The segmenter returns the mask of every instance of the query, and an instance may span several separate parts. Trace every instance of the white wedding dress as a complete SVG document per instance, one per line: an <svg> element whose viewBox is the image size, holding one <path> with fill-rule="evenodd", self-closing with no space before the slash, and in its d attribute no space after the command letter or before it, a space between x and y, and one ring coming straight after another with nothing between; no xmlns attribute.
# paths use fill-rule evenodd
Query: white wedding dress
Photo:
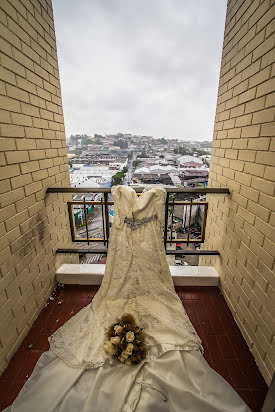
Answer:
<svg viewBox="0 0 275 412"><path fill-rule="evenodd" d="M117 186L112 188L115 204L114 222L112 227L105 272L102 284L93 301L53 334L50 339L50 350L41 356L31 376L12 405L5 410L13 412L76 412L99 412L103 411L120 412L144 412L215 411L246 412L250 410L228 383L209 367L202 354L201 342L187 316L180 300L175 291L166 258L162 240L163 224L163 208L166 197L166 190L160 186L145 192L139 197L131 187ZM146 359L136 366L129 366L112 361L103 349L106 328L125 313L133 314L138 325L144 329L149 350Z"/></svg>

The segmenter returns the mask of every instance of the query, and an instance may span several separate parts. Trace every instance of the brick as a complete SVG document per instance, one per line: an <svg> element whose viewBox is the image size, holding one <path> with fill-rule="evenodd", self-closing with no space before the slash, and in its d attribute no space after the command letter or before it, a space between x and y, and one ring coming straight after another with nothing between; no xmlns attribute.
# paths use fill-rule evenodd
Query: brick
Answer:
<svg viewBox="0 0 275 412"><path fill-rule="evenodd" d="M10 164L16 163L25 162L29 160L29 155L27 151L9 151L11 152L7 152L6 155L7 163Z"/></svg>
<svg viewBox="0 0 275 412"><path fill-rule="evenodd" d="M45 106L45 101L39 97L34 95L30 95L30 103L34 106L38 106L40 108L44 108Z"/></svg>
<svg viewBox="0 0 275 412"><path fill-rule="evenodd" d="M269 136L274 137L275 135L275 122L271 122L269 123L263 124L261 128L261 136Z"/></svg>
<svg viewBox="0 0 275 412"><path fill-rule="evenodd" d="M256 87L253 88L243 93L238 96L238 104L246 103L247 102L251 100L255 99L256 95ZM257 92L257 97L261 96L261 94L258 94L258 90ZM257 86L260 87L262 86Z"/></svg>
<svg viewBox="0 0 275 412"><path fill-rule="evenodd" d="M11 119L13 124L16 125L28 126L32 126L32 121L31 117L30 117L26 115L15 113L11 113Z"/></svg>
<svg viewBox="0 0 275 412"><path fill-rule="evenodd" d="M258 32L266 27L271 20L275 17L275 5L273 4L266 12L257 23L257 32ZM273 26L273 30L274 32L274 28Z"/></svg>
<svg viewBox="0 0 275 412"><path fill-rule="evenodd" d="M6 110L13 112L19 112L20 114L21 110L20 103L17 101L9 97L5 96L1 96L0 101L0 108Z"/></svg>
<svg viewBox="0 0 275 412"><path fill-rule="evenodd" d="M14 203L14 202L23 198L24 198L24 192L23 188L18 188L16 189L11 191L4 194L0 195L0 202L1 208L3 208L9 205Z"/></svg>
<svg viewBox="0 0 275 412"><path fill-rule="evenodd" d="M253 175L259 177L263 177L265 172L265 166L260 164L248 162L246 162L244 167L244 171L245 173Z"/></svg>
<svg viewBox="0 0 275 412"><path fill-rule="evenodd" d="M237 203L237 204L242 206L244 208L248 207L247 206L248 201L247 198L235 192L232 195L232 200Z"/></svg>
<svg viewBox="0 0 275 412"><path fill-rule="evenodd" d="M266 180L261 178L253 177L251 183L251 187L260 191L268 195L273 195L275 188L275 184Z"/></svg>
<svg viewBox="0 0 275 412"><path fill-rule="evenodd" d="M259 203L270 210L275 211L275 198L273 196L269 196L263 193L260 193L260 196Z"/></svg>
<svg viewBox="0 0 275 412"><path fill-rule="evenodd" d="M3 38L8 39L9 43L20 49L21 48L21 44L19 38L10 31L6 26L1 23L0 24L0 28L1 34Z"/></svg>
<svg viewBox="0 0 275 412"><path fill-rule="evenodd" d="M259 110L262 110L265 106L265 97L262 97L258 98L246 103L245 108L245 113L254 113Z"/></svg>
<svg viewBox="0 0 275 412"><path fill-rule="evenodd" d="M271 36L268 38L259 46L253 51L253 61L257 60L258 59L261 57L274 47L274 40L275 36Z"/></svg>
<svg viewBox="0 0 275 412"><path fill-rule="evenodd" d="M265 95L274 91L275 87L275 78L273 78L266 81L258 86L257 89L256 97L259 97Z"/></svg>
<svg viewBox="0 0 275 412"><path fill-rule="evenodd" d="M48 177L48 172L45 168L44 170L37 171L32 173L32 177L33 181L43 180L44 179Z"/></svg>
<svg viewBox="0 0 275 412"><path fill-rule="evenodd" d="M42 185L41 181L37 181L39 182L35 182L30 184L26 186L25 185L25 190L26 196L28 196L42 189Z"/></svg>
<svg viewBox="0 0 275 412"><path fill-rule="evenodd" d="M260 132L260 126L258 125L250 125L252 126L247 126L242 128L241 137L249 137L247 138L254 137L258 137Z"/></svg>
<svg viewBox="0 0 275 412"><path fill-rule="evenodd" d="M28 212L25 210L20 213L17 214L6 220L5 224L6 226L7 231L9 231L13 229L19 225L21 223L25 221L28 217Z"/></svg>
<svg viewBox="0 0 275 412"><path fill-rule="evenodd" d="M15 74L11 71L5 68L0 66L0 79L7 83L9 83L15 85L16 85L16 79Z"/></svg>
<svg viewBox="0 0 275 412"><path fill-rule="evenodd" d="M233 140L232 144L232 148L235 149L246 149L249 141L248 139L237 139Z"/></svg>
<svg viewBox="0 0 275 412"><path fill-rule="evenodd" d="M36 94L36 86L34 84L27 80L18 76L17 77L17 83L18 87L26 91L31 93ZM29 102L29 99L26 101ZM20 100L22 99L17 98Z"/></svg>
<svg viewBox="0 0 275 412"><path fill-rule="evenodd" d="M251 223L244 222L244 231L250 238L255 240L259 245L263 245L264 239L264 235L257 230L256 231L255 227L250 224Z"/></svg>
<svg viewBox="0 0 275 412"><path fill-rule="evenodd" d="M256 156L256 162L267 165L275 166L275 156L273 152L269 152L259 151Z"/></svg>
<svg viewBox="0 0 275 412"><path fill-rule="evenodd" d="M32 175L30 174L23 174L25 175L16 176L18 177L11 178L11 185L13 189L14 189L25 186L26 185L32 182Z"/></svg>
<svg viewBox="0 0 275 412"><path fill-rule="evenodd" d="M248 199L252 199L250 200L257 202L259 198L259 192L256 190L246 186L242 186L240 192L240 194Z"/></svg>
<svg viewBox="0 0 275 412"><path fill-rule="evenodd" d="M252 118L252 114L249 114L241 116L236 119L236 127L238 127L247 126L251 124Z"/></svg>
<svg viewBox="0 0 275 412"><path fill-rule="evenodd" d="M258 60L253 63L249 64L247 68L242 72L242 80L249 79L251 79L253 75L255 75L258 71L259 73L260 67L260 60ZM249 88L254 87L249 85L250 86L245 89Z"/></svg>
<svg viewBox="0 0 275 412"><path fill-rule="evenodd" d="M275 245L272 241L267 238L266 239L265 237L263 246L264 250L265 250L272 256L274 255ZM274 281L275 283L275 280Z"/></svg>
<svg viewBox="0 0 275 412"><path fill-rule="evenodd" d="M238 159L241 160L247 161L254 162L256 157L256 152L251 150L239 150L238 155Z"/></svg>
<svg viewBox="0 0 275 412"><path fill-rule="evenodd" d="M12 125L2 125L1 128L1 136L6 137L24 137L25 133L24 131L24 127Z"/></svg>
<svg viewBox="0 0 275 412"><path fill-rule="evenodd" d="M0 50L7 55L10 55L8 56L12 57L12 48L10 44L5 40L2 38L0 38Z"/></svg>
<svg viewBox="0 0 275 412"><path fill-rule="evenodd" d="M22 43L22 50L24 54L25 55L29 57L30 59L38 64L40 64L40 57L36 52L36 51L32 49L29 45Z"/></svg>
<svg viewBox="0 0 275 412"><path fill-rule="evenodd" d="M228 130L227 134L227 138L230 139L239 139L241 136L241 128L242 127L238 128L235 127L234 129L230 130Z"/></svg>
<svg viewBox="0 0 275 412"><path fill-rule="evenodd" d="M269 148L270 142L270 138L258 138L256 139L249 139L248 144L248 149L255 150L268 150Z"/></svg>
<svg viewBox="0 0 275 412"><path fill-rule="evenodd" d="M248 204L247 208L253 213L261 219L266 222L270 221L269 220L270 214L270 210L269 210L262 206L256 203L254 203L251 201L249 201Z"/></svg>
<svg viewBox="0 0 275 412"><path fill-rule="evenodd" d="M20 174L20 170L18 165L7 165L9 166L0 167L0 180L3 180Z"/></svg>
<svg viewBox="0 0 275 412"><path fill-rule="evenodd" d="M42 138L42 133L41 129L29 127L25 127L25 134L27 138L32 138L37 139Z"/></svg>
<svg viewBox="0 0 275 412"><path fill-rule="evenodd" d="M240 248L240 252L247 258L251 265L254 265L252 266L257 267L259 260L259 258L245 245L241 241Z"/></svg>
<svg viewBox="0 0 275 412"><path fill-rule="evenodd" d="M0 110L0 123L11 123L11 117L9 112L5 110Z"/></svg>
<svg viewBox="0 0 275 412"><path fill-rule="evenodd" d="M264 177L267 179L275 181L275 167L267 167L265 168Z"/></svg>
<svg viewBox="0 0 275 412"><path fill-rule="evenodd" d="M16 61L24 68L24 75L22 76L23 75L19 73L22 77L25 77L25 68L27 68L33 71L34 69L34 65L33 61L20 51L18 49L14 48L13 49L13 56Z"/></svg>
<svg viewBox="0 0 275 412"><path fill-rule="evenodd" d="M0 194L7 192L10 190L11 190L10 180L8 179L6 180L4 180L0 181ZM1 233L0 235L1 237Z"/></svg>
<svg viewBox="0 0 275 412"><path fill-rule="evenodd" d="M40 109L32 105L24 103L21 104L22 109L22 113L29 115L33 117L39 117L40 115L39 110Z"/></svg>
<svg viewBox="0 0 275 412"><path fill-rule="evenodd" d="M253 117L252 122L253 124L262 123L272 122L274 120L275 116L275 108L270 108L272 109L267 109L253 113Z"/></svg>
<svg viewBox="0 0 275 412"><path fill-rule="evenodd" d="M16 210L17 213L22 212L24 210L25 210L36 202L35 195L30 195L32 196L25 197L21 200L16 202L15 204Z"/></svg>
<svg viewBox="0 0 275 412"><path fill-rule="evenodd" d="M230 167L235 170L239 171L243 171L244 166L244 162L239 160L230 160Z"/></svg>
<svg viewBox="0 0 275 412"><path fill-rule="evenodd" d="M238 150L230 149L226 149L225 153L225 157L231 159L237 159L238 155Z"/></svg>
<svg viewBox="0 0 275 412"><path fill-rule="evenodd" d="M275 227L275 212L272 212L270 216L269 223L271 225L274 227Z"/></svg>
<svg viewBox="0 0 275 412"><path fill-rule="evenodd" d="M46 110L42 109L40 109L41 118L43 119L52 120L50 121L54 120L53 113L50 112Z"/></svg>
<svg viewBox="0 0 275 412"><path fill-rule="evenodd" d="M44 119L39 118L39 119L34 118L33 121L33 126L39 128L43 128L48 129L48 121Z"/></svg>
<svg viewBox="0 0 275 412"><path fill-rule="evenodd" d="M266 107L268 107L275 106L275 92L272 93L266 96L265 108Z"/></svg>
<svg viewBox="0 0 275 412"><path fill-rule="evenodd" d="M30 153L30 160L35 160L42 159L46 158L45 150L35 150L31 152Z"/></svg>
<svg viewBox="0 0 275 412"><path fill-rule="evenodd" d="M21 163L20 165L20 169L22 174L29 173L35 171L39 169L39 165L38 161L30 161L26 163Z"/></svg>
<svg viewBox="0 0 275 412"><path fill-rule="evenodd" d="M269 239L273 242L275 242L275 234L274 227L267 223L257 217L256 216L255 224L255 228L262 233Z"/></svg>

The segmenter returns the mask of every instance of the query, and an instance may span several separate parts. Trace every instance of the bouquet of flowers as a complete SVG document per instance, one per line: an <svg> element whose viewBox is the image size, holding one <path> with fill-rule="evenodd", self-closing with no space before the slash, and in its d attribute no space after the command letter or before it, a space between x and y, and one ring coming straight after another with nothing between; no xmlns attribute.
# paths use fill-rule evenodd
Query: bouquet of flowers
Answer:
<svg viewBox="0 0 275 412"><path fill-rule="evenodd" d="M119 359L117 360L128 365L137 364L146 357L148 350L145 343L145 334L140 327L137 326L134 317L130 314L125 314L119 319L109 327L106 333L107 340L104 346L105 351L114 358Z"/></svg>

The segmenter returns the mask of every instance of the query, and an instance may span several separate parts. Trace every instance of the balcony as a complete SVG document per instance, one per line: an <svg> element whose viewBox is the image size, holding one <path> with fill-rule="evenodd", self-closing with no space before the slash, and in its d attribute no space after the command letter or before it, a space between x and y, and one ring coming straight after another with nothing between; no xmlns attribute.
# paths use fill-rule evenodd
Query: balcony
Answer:
<svg viewBox="0 0 275 412"><path fill-rule="evenodd" d="M244 339L236 324L232 315L219 288L219 276L214 266L177 266L170 261L170 269L177 293L181 300L190 319L202 340L205 351L204 355L210 366L226 379L250 407L254 411L260 411L264 401L268 388ZM57 286L12 359L8 367L0 378L0 387L3 394L0 405L2 409L11 403L31 374L36 363L43 352L49 349L48 337L80 310L91 302L98 289L103 277L105 268L104 258L97 264L63 263L56 271L56 280ZM172 196L178 193L209 193L228 196L228 189L203 189L167 189L168 194L164 210L165 221L163 234L167 258L185 256L217 256L220 252L213 250L196 250L190 245L204 242L208 205L206 201L178 201ZM55 253L65 255L70 254L77 255L107 253L111 225L109 221L109 207L115 203L109 197L110 189L92 189L97 193L102 195L102 199L93 201L80 200L67 202L72 240L74 244L81 243L81 248L65 249L57 249ZM89 236L88 213L88 208L91 204L100 208L102 221L102 237L93 238ZM176 205L187 209L186 222L187 232L178 240L172 230L174 223L174 209ZM201 217L202 227L200 238L194 239L190 229L192 207L203 206L204 212ZM79 238L73 216L73 210L74 206L82 208L84 217L82 224L86 237ZM91 192L91 189L49 188L47 192L49 197L53 193ZM174 246L180 242L183 249L177 250ZM137 188L137 192L141 192L142 188ZM96 248L91 248L91 243Z"/></svg>

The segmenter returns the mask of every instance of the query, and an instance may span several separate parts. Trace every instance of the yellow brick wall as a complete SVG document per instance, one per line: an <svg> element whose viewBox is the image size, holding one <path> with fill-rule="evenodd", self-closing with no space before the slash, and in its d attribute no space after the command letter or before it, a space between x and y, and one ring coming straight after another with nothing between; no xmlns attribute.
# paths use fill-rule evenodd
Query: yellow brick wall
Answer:
<svg viewBox="0 0 275 412"><path fill-rule="evenodd" d="M69 197L56 194L46 195L45 190L51 186L70 186L60 88L52 7L50 0L1 0L0 5L0 165L0 265L1 269L0 282L0 374L4 369L43 306L54 285L55 268L59 266L65 258L67 263L73 258L55 255L55 250L59 247L70 246L67 213L65 202Z"/></svg>
<svg viewBox="0 0 275 412"><path fill-rule="evenodd" d="M200 264L215 264L221 276L221 289L267 383L269 384L275 368L275 279L274 266L275 244L275 201L274 197L275 183L275 62L275 0L228 0L218 95L211 162L209 187L229 187L231 196L209 195L209 212L205 249L219 249L220 258L201 258Z"/></svg>

